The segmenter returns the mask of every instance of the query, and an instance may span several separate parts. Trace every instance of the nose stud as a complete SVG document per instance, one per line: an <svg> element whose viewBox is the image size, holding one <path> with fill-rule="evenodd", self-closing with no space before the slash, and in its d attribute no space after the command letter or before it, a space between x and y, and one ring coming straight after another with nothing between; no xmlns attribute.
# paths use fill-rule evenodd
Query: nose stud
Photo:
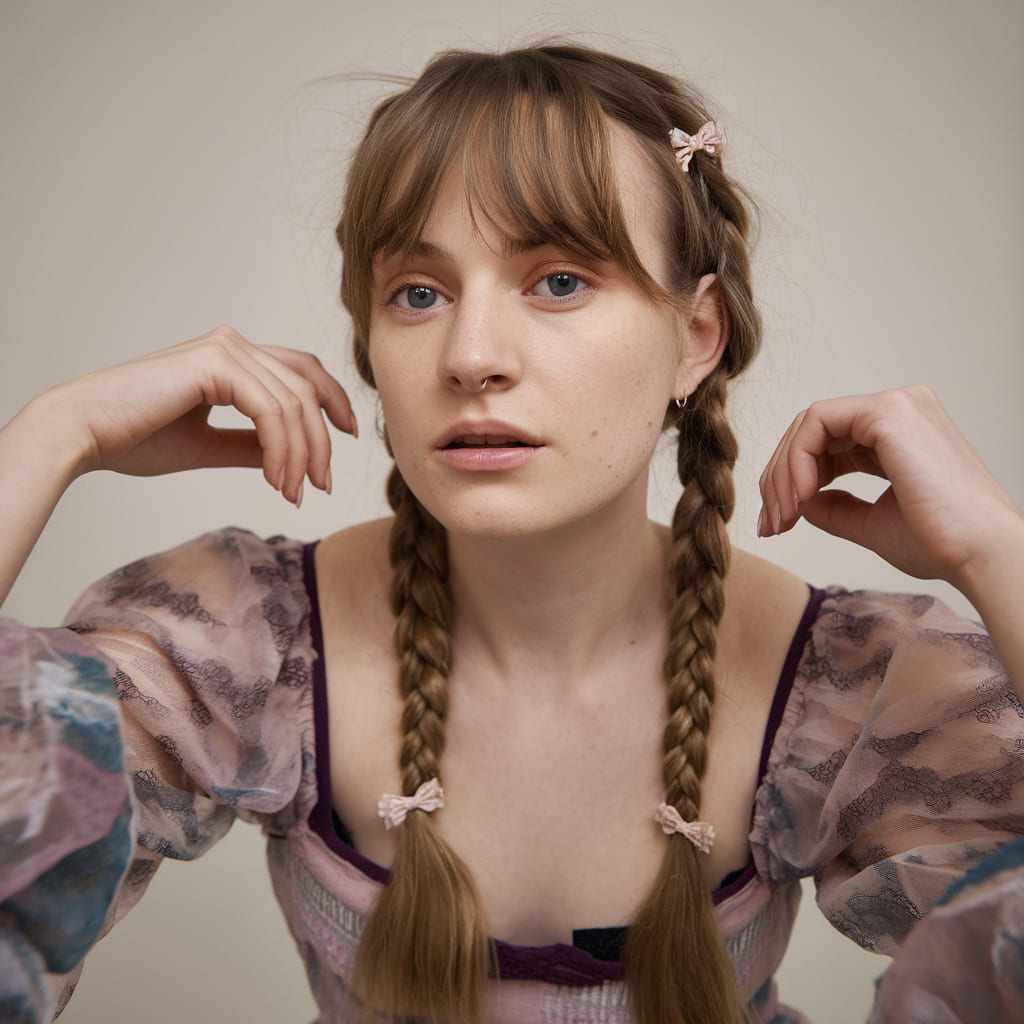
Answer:
<svg viewBox="0 0 1024 1024"><path fill-rule="evenodd" d="M490 376L486 376L483 380L478 390L483 393L490 379Z"/></svg>

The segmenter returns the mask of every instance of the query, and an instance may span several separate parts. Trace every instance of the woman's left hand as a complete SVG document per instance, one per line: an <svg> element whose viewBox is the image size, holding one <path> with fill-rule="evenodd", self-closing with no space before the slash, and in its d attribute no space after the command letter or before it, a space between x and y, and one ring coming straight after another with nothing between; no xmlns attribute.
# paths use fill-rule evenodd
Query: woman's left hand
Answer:
<svg viewBox="0 0 1024 1024"><path fill-rule="evenodd" d="M871 395L846 397L816 402L795 418L759 480L763 503L757 534L765 537L791 529L800 517L830 533L871 549L902 571L921 578L945 579L962 590L970 589L968 567L975 569L1024 537L1024 515L979 458L928 387L916 386ZM835 479L859 471L889 480L890 486L873 504L841 490L823 490Z"/></svg>

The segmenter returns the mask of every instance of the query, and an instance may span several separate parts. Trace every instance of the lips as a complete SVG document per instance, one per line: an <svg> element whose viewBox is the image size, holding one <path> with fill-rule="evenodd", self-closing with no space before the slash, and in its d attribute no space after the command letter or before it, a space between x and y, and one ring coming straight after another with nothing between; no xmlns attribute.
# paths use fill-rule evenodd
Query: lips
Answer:
<svg viewBox="0 0 1024 1024"><path fill-rule="evenodd" d="M515 438L499 436L492 436L469 435L456 438L445 447L449 449L460 448L497 448L526 447L526 443Z"/></svg>
<svg viewBox="0 0 1024 1024"><path fill-rule="evenodd" d="M543 443L528 431L509 423L490 420L486 421L464 421L451 427L437 440L436 447L442 449L470 449L538 447Z"/></svg>
<svg viewBox="0 0 1024 1024"><path fill-rule="evenodd" d="M449 429L437 439L436 456L443 464L460 473L481 474L488 475L495 472L498 479L507 480L506 473L521 469L542 456L546 446L538 437L513 424L504 421L475 419L462 421Z"/></svg>

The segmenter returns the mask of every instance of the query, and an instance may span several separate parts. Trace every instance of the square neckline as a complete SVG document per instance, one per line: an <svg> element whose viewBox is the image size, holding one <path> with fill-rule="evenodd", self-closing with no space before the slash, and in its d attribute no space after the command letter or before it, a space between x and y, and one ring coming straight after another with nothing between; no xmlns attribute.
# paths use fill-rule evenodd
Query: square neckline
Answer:
<svg viewBox="0 0 1024 1024"><path fill-rule="evenodd" d="M315 655L312 672L317 798L308 820L311 831L322 840L329 850L371 880L382 885L388 881L390 871L362 854L351 842L347 827L334 810L330 766L328 703L323 636L315 558L319 540L302 546L303 583L309 604L311 642ZM619 956L629 925L596 928L573 929L573 944L557 943L544 946L526 946L494 939L499 976L503 979L526 979L547 981L559 984L586 985L623 977ZM809 596L782 667L767 720L758 768L757 789L762 785L772 747L796 677L796 671L826 591L809 586ZM727 876L710 894L716 907L745 889L758 875L752 858L746 867Z"/></svg>

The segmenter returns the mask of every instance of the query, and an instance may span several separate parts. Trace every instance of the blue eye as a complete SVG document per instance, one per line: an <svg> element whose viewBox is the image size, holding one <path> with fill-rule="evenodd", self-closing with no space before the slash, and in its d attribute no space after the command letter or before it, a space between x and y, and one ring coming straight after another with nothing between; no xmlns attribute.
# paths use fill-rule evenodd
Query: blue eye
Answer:
<svg viewBox="0 0 1024 1024"><path fill-rule="evenodd" d="M559 272L547 276L545 280L549 291L553 297L564 297L572 294L583 284L577 276L567 272Z"/></svg>
<svg viewBox="0 0 1024 1024"><path fill-rule="evenodd" d="M404 299L404 304L413 309L427 309L434 305L437 299L436 291L428 287L416 285L402 289L396 297L400 300Z"/></svg>

